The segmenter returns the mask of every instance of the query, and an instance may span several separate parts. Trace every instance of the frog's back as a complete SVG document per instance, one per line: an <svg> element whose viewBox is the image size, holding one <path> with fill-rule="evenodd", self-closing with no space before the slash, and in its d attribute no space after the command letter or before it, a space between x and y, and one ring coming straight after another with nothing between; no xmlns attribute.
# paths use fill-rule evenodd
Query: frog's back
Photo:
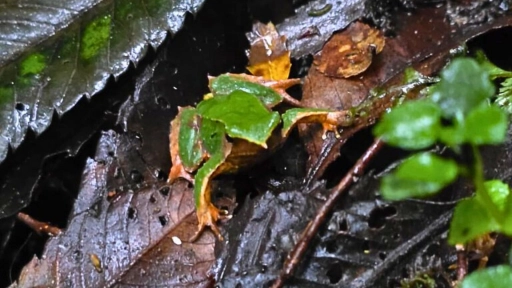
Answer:
<svg viewBox="0 0 512 288"><path fill-rule="evenodd" d="M218 168L215 174L217 175L222 174L232 174L251 167L265 160L280 147L283 141L281 136L280 129L276 129L268 140L267 142L268 148L264 148L259 145L252 143L242 139L233 139L233 144L231 152L224 163Z"/></svg>

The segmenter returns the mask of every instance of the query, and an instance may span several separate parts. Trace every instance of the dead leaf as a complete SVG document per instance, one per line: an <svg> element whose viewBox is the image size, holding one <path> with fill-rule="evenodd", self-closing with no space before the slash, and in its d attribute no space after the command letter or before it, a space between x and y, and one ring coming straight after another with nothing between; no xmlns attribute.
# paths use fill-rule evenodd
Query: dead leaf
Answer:
<svg viewBox="0 0 512 288"><path fill-rule="evenodd" d="M361 22L354 22L344 30L333 35L325 45L320 53L316 56L314 64L318 70L328 76L346 78L357 75L365 71L371 65L374 54L378 54L383 50L385 43L384 37L380 31Z"/></svg>
<svg viewBox="0 0 512 288"><path fill-rule="evenodd" d="M260 22L256 22L253 26L253 31L246 36L252 44L248 53L249 61L247 68L254 76L261 76L269 80L281 80L288 79L291 67L290 54L286 44L286 36L279 35L274 25L270 22L266 25Z"/></svg>
<svg viewBox="0 0 512 288"><path fill-rule="evenodd" d="M142 285L174 287L193 287L206 286L209 281L207 273L214 260L213 250L215 238L209 233L204 233L198 241L191 243L189 240L194 233L197 225L194 209L193 194L186 181L177 181L175 185L167 186L164 181L147 181L137 190L125 189L120 196L114 199L109 198L107 183L127 155L119 155L134 150L128 147L132 141L125 135L119 136L112 131L103 134L95 160L88 160L82 181L82 187L70 219L70 223L65 232L49 240L41 259L35 257L23 270L16 287L106 287L114 285ZM140 177L151 178L151 171L141 173ZM172 238L180 239L182 245L176 245Z"/></svg>
<svg viewBox="0 0 512 288"><path fill-rule="evenodd" d="M313 107L331 109L347 109L364 110L366 115L364 119L355 119L354 124L351 128L345 129L340 133L344 140L335 145L325 148L321 128L303 125L299 126L299 131L307 146L310 155L309 162L310 167L317 165L322 166L313 168L317 176L322 174L325 168L335 159L341 143L356 132L374 123L386 109L393 106L393 100L401 93L395 89L403 84L403 77L405 69L412 66L418 71L428 76L438 72L453 55L452 51L469 39L485 31L506 25L511 22L512 18L503 17L486 25L457 27L451 26L445 20L445 11L443 7L423 7L415 10L415 15L397 14L397 28L395 37L386 39L386 46L378 56L374 57L371 67L357 77L345 78L338 78L326 76L315 69L310 69L308 75L304 80L302 104L306 107ZM370 93L376 89L382 92L381 96L372 99L371 96L379 93ZM319 158L324 159L321 164L316 162ZM396 90L390 94L384 92Z"/></svg>

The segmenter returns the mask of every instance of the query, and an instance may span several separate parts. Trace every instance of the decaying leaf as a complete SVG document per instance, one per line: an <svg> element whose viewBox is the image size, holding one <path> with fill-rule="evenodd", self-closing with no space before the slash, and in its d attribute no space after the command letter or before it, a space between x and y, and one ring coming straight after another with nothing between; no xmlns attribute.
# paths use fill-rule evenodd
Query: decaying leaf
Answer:
<svg viewBox="0 0 512 288"><path fill-rule="evenodd" d="M253 27L253 31L247 35L251 45L250 49L248 52L249 62L247 68L253 75L260 76L270 80L279 80L288 79L291 67L290 54L286 44L286 37L279 34L276 30L274 25L270 22L266 25L260 22L256 22Z"/></svg>
<svg viewBox="0 0 512 288"><path fill-rule="evenodd" d="M430 7L416 10L413 18L401 14L397 15L397 27L402 27L396 31L397 36L386 40L386 46L378 56L374 58L371 66L357 77L339 78L327 76L316 69L310 69L304 81L302 103L305 107L310 107L364 110L365 119L355 119L353 127L340 133L343 139L352 135L357 131L374 123L387 108L393 105L392 99L403 96L407 94L396 89L404 84L405 68L412 66L424 75L433 75L453 56L451 51L472 37L490 29L509 24L512 20L503 17L486 25L462 27L452 27L445 20L445 13L442 7ZM314 127L307 127L299 126L299 130L307 145L308 152L310 156L310 165L314 165L321 155L329 155L318 170L318 175L322 174L323 169L336 158L337 149L328 148L331 152L325 151L324 142L321 138L322 131ZM440 31L453 31L447 34Z"/></svg>
<svg viewBox="0 0 512 288"><path fill-rule="evenodd" d="M377 29L371 27L361 22L354 22L341 32L334 34L328 42L324 46L319 56L316 57L314 64L318 70L328 76L346 78L357 75L365 71L371 65L374 54L378 54L383 50L385 42L383 34Z"/></svg>
<svg viewBox="0 0 512 288"><path fill-rule="evenodd" d="M113 185L113 171L118 170L133 142L129 136L120 136L108 131L102 137L95 160L89 159L82 181L82 188L66 231L50 240L41 258L36 257L24 268L18 281L13 287L106 287L114 285L141 285L174 287L178 285L193 287L205 285L208 281L207 272L214 260L213 253L213 236L205 232L197 242L188 241L194 233L197 224L194 213L193 193L185 181L179 181L171 186L167 186L164 181L150 181L136 191L126 189L115 199L110 198L107 187ZM139 177L151 178L151 172L142 173Z"/></svg>
<svg viewBox="0 0 512 288"><path fill-rule="evenodd" d="M38 134L44 132L56 114L61 115L71 109L84 95L90 98L103 89L111 76L119 77L131 63L137 64L147 52L150 46L156 47L160 45L169 31L175 34L183 24L187 11L195 14L203 1L163 1L155 0L133 1L94 0L74 1L48 1L29 0L25 1L1 1L0 9L0 163L6 157L9 145L16 149L25 138L28 128Z"/></svg>

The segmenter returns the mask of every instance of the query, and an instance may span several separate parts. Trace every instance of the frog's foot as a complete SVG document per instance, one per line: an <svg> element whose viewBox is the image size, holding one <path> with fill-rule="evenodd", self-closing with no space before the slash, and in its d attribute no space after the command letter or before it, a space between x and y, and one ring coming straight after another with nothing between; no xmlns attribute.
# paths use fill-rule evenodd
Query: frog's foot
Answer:
<svg viewBox="0 0 512 288"><path fill-rule="evenodd" d="M219 240L223 242L223 238L216 224L217 220L230 219L233 215L228 215L228 211L219 209L211 203L201 205L201 206L197 208L198 229L194 236L191 238L191 242L197 240L207 226L208 226Z"/></svg>
<svg viewBox="0 0 512 288"><path fill-rule="evenodd" d="M179 162L174 165L171 168L168 178L167 183L172 183L179 178L183 178L190 182L190 183L194 184L194 179L190 173L188 173L180 162Z"/></svg>
<svg viewBox="0 0 512 288"><path fill-rule="evenodd" d="M338 139L342 137L337 129L337 126L330 124L326 123L322 123L322 131L323 129L322 135L322 139L325 140L327 139L327 133L329 132L333 132L335 136Z"/></svg>
<svg viewBox="0 0 512 288"><path fill-rule="evenodd" d="M332 131L339 140L341 136L337 128L341 126L342 127L346 127L352 125L353 121L353 116L351 111L347 110L340 111L334 111L327 113L325 119L321 122L323 129L322 139L326 139L327 132Z"/></svg>

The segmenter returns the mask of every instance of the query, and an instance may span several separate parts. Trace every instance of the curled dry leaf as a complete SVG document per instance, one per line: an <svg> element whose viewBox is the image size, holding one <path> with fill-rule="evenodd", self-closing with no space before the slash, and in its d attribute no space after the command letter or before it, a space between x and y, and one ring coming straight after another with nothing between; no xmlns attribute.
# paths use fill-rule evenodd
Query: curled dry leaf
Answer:
<svg viewBox="0 0 512 288"><path fill-rule="evenodd" d="M314 64L317 70L331 77L335 77L346 78L357 75L365 71L372 63L373 55L379 53L384 49L385 41L383 34L378 30L360 22L354 22L344 30L333 35L325 45L320 53L315 59Z"/></svg>
<svg viewBox="0 0 512 288"><path fill-rule="evenodd" d="M286 37L279 34L272 23L270 22L266 25L260 22L254 23L253 30L247 36L251 44L250 50L248 52L249 62L247 68L254 76L261 76L266 79L277 80L287 79L289 75L291 66L290 57L290 53L286 44Z"/></svg>

